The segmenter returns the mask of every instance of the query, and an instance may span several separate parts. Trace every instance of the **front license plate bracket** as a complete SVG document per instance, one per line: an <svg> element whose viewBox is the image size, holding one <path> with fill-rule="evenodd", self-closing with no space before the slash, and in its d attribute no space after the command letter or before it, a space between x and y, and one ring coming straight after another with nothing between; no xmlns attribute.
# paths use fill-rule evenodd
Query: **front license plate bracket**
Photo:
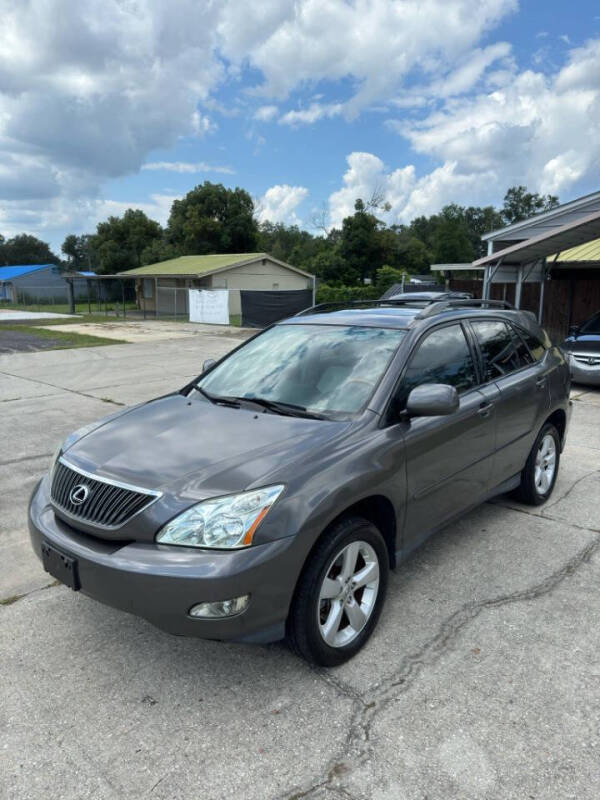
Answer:
<svg viewBox="0 0 600 800"><path fill-rule="evenodd" d="M81 588L79 579L77 559L66 555L45 542L42 542L41 549L43 566L45 571L76 592Z"/></svg>

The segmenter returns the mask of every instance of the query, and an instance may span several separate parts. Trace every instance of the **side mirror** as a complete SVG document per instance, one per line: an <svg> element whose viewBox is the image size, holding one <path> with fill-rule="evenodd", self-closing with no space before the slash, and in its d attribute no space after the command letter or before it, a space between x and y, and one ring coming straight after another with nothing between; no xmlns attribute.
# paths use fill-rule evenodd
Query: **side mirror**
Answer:
<svg viewBox="0 0 600 800"><path fill-rule="evenodd" d="M459 407L459 398L455 387L443 384L423 384L416 387L409 393L406 405L406 415L410 417L435 416L448 415L455 412Z"/></svg>
<svg viewBox="0 0 600 800"><path fill-rule="evenodd" d="M211 358L204 360L202 367L202 371L203 373L207 371L213 367L216 363L216 359L212 358Z"/></svg>
<svg viewBox="0 0 600 800"><path fill-rule="evenodd" d="M575 336L579 333L580 327L579 325L573 325L569 327L569 330L568 335L571 336Z"/></svg>

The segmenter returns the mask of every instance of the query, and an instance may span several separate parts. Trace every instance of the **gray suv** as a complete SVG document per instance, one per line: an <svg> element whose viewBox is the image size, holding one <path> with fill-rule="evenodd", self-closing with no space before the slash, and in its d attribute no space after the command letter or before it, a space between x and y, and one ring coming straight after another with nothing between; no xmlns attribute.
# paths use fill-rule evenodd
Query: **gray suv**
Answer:
<svg viewBox="0 0 600 800"><path fill-rule="evenodd" d="M180 391L123 411L68 436L33 494L28 514L32 543L46 570L65 584L104 603L141 616L173 634L262 643L286 637L296 652L313 662L329 666L343 663L363 646L375 628L384 602L389 571L432 533L492 496L513 490L527 504L543 504L553 491L569 418L569 370L564 356L529 314L489 301L446 299L440 302L395 300L345 306L316 307L266 329L217 362L206 363L203 373Z"/></svg>

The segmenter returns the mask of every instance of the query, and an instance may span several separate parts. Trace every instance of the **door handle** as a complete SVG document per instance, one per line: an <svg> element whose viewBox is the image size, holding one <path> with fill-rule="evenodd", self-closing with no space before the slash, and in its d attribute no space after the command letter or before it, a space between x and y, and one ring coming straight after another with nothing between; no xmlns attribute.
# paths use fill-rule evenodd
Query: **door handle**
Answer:
<svg viewBox="0 0 600 800"><path fill-rule="evenodd" d="M536 379L536 387L539 389L545 387L546 383L546 378L547 377L543 376Z"/></svg>
<svg viewBox="0 0 600 800"><path fill-rule="evenodd" d="M477 413L483 417L488 417L493 409L493 403L488 401L483 401L480 405Z"/></svg>

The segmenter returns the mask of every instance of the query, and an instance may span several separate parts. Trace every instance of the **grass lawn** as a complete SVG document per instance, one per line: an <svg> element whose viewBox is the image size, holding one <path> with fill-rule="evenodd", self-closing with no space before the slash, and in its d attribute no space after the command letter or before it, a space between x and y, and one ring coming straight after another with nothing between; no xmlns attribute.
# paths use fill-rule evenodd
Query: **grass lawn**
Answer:
<svg viewBox="0 0 600 800"><path fill-rule="evenodd" d="M45 304L14 304L6 302L0 302L0 307L12 310L18 310L70 314L69 303ZM88 314L89 307L87 302L77 302L75 305L75 314ZM108 310L109 314L114 313L115 304L118 304L120 316L122 316L123 310L123 306L122 302L108 301ZM103 302L101 311L97 311L97 303L91 302L92 315L95 310L97 315L104 314L104 304ZM135 310L137 307L135 301L127 301L125 305L126 310Z"/></svg>
<svg viewBox="0 0 600 800"><path fill-rule="evenodd" d="M0 344L2 339L2 333L6 331L35 337L42 345L42 349L67 349L83 347L91 347L126 343L124 340L112 339L84 334L75 333L69 333L61 331L52 331L30 325L16 324L13 325L3 324L0 327Z"/></svg>
<svg viewBox="0 0 600 800"><path fill-rule="evenodd" d="M101 314L87 314L70 318L47 319L34 320L29 320L24 323L30 326L34 323L45 326L77 324L78 325L89 323L99 324L112 323L125 324L129 322L138 322L138 319L132 319L114 316ZM14 323L17 325L21 326L21 323ZM3 325L0 325L0 330L2 330Z"/></svg>

